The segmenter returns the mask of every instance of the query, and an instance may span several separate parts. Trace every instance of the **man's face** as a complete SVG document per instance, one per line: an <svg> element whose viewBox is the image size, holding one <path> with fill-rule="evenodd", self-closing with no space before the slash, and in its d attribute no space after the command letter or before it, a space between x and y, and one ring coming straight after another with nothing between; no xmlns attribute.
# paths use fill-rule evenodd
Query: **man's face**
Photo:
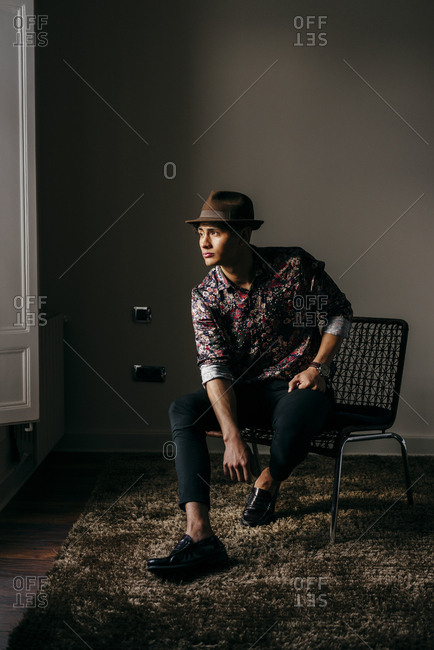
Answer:
<svg viewBox="0 0 434 650"><path fill-rule="evenodd" d="M218 264L224 266L232 266L237 260L239 253L239 246L240 238L238 234L221 228L216 225L211 225L203 224L197 230L200 247L206 266L210 267Z"/></svg>

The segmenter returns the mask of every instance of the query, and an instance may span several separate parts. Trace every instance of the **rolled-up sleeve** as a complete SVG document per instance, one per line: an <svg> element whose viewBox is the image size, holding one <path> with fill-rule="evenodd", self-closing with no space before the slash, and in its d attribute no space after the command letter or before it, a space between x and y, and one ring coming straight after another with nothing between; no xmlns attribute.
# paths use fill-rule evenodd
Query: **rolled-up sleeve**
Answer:
<svg viewBox="0 0 434 650"><path fill-rule="evenodd" d="M351 320L340 316L332 316L327 319L327 325L322 329L322 333L329 333L346 338L348 337L351 326Z"/></svg>
<svg viewBox="0 0 434 650"><path fill-rule="evenodd" d="M210 308L205 304L205 300L197 289L193 289L191 307L193 324L197 354L197 364L201 374L201 378L203 386L209 381L216 378L224 378L233 381L234 379L232 372L228 348L225 338L214 317Z"/></svg>
<svg viewBox="0 0 434 650"><path fill-rule="evenodd" d="M352 307L345 294L341 291L333 280L324 269L325 265L323 261L313 260L311 263L313 270L311 285L311 291L317 298L316 304L318 321L321 334L328 333L345 338L349 336L353 314Z"/></svg>

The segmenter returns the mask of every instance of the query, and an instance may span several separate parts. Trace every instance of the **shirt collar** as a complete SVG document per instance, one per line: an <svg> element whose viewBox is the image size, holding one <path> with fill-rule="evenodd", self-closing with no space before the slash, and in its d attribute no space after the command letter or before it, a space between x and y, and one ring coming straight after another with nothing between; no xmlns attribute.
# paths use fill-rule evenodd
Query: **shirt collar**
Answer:
<svg viewBox="0 0 434 650"><path fill-rule="evenodd" d="M262 278L270 274L270 272L274 273L272 269L266 262L264 259L260 249L258 247L251 245L253 251L254 257L254 277Z"/></svg>
<svg viewBox="0 0 434 650"><path fill-rule="evenodd" d="M223 272L220 266L221 265L217 265L215 269L218 287L218 289L226 289L226 290L233 286L234 286L228 279Z"/></svg>

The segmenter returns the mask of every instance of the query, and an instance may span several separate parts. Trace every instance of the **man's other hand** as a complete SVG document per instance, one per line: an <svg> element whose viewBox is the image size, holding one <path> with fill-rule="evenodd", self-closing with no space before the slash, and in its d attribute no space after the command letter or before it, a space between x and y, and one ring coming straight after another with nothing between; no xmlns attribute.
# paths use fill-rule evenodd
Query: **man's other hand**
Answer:
<svg viewBox="0 0 434 650"><path fill-rule="evenodd" d="M241 482L245 481L249 482L252 480L250 466L250 456L248 447L241 438L236 438L225 443L225 450L223 462L223 466L224 474L232 480Z"/></svg>
<svg viewBox="0 0 434 650"><path fill-rule="evenodd" d="M295 376L288 384L288 392L291 392L295 389L304 389L308 388L322 392L326 392L326 383L323 377L321 376L316 368L310 367Z"/></svg>

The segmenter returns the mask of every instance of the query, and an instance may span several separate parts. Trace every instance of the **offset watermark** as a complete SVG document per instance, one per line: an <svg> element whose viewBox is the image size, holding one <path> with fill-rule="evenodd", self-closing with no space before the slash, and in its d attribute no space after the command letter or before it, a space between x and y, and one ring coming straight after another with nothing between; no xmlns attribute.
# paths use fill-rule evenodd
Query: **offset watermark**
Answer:
<svg viewBox="0 0 434 650"><path fill-rule="evenodd" d="M163 456L165 460L173 460L176 458L177 454L177 447L175 442L173 441L166 441L163 446Z"/></svg>
<svg viewBox="0 0 434 650"><path fill-rule="evenodd" d="M45 29L48 22L48 15L24 15L16 14L13 19L13 25L16 33L15 36L16 40L13 44L14 47L44 47L48 45L48 33Z"/></svg>
<svg viewBox="0 0 434 650"><path fill-rule="evenodd" d="M311 15L304 16L298 15L293 18L293 24L296 31L296 39L292 46L304 46L313 47L317 46L322 47L326 46L328 42L327 37L327 32L323 31L326 26L328 16L324 15L315 16Z"/></svg>
<svg viewBox="0 0 434 650"><path fill-rule="evenodd" d="M324 328L328 323L326 311L322 311L327 304L328 300L328 295L322 294L313 294L303 295L297 294L293 299L293 307L295 311L295 318L293 322L293 327L317 327Z"/></svg>
<svg viewBox="0 0 434 650"><path fill-rule="evenodd" d="M177 168L175 163L171 161L169 161L164 164L163 171L165 179L170 180L172 180L176 178Z"/></svg>
<svg viewBox="0 0 434 650"><path fill-rule="evenodd" d="M43 305L45 305L47 301L47 296L26 295L26 296L18 295L13 298L13 304L16 311L16 320L13 324L14 327L43 326L47 325L47 313L41 311Z"/></svg>
<svg viewBox="0 0 434 650"><path fill-rule="evenodd" d="M328 603L327 598L327 577L311 577L313 576L301 577L297 576L292 581L292 585L294 592L294 598L293 607L326 607Z"/></svg>
<svg viewBox="0 0 434 650"><path fill-rule="evenodd" d="M20 575L14 577L12 582L15 593L15 600L13 604L13 608L45 608L48 604L48 595L44 591L45 585L47 580L47 576L24 576Z"/></svg>

